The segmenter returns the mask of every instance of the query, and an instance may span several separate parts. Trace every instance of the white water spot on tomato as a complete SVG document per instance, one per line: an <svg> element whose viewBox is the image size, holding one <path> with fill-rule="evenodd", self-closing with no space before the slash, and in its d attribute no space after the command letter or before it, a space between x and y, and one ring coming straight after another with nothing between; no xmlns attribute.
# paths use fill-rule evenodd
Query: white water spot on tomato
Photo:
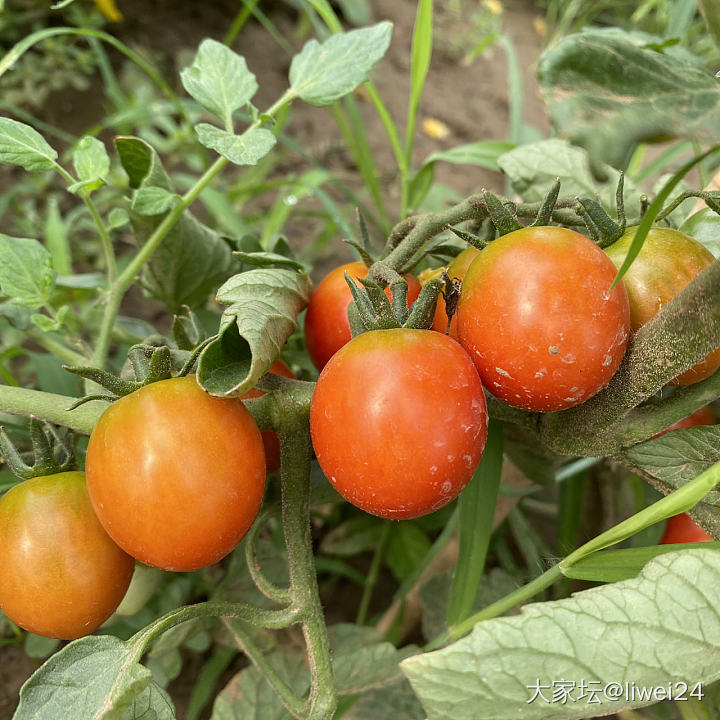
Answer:
<svg viewBox="0 0 720 720"><path fill-rule="evenodd" d="M447 494L451 492L452 488L452 483L449 481L445 481L441 487L441 491L443 494Z"/></svg>
<svg viewBox="0 0 720 720"><path fill-rule="evenodd" d="M611 296L610 292L608 290L604 290L601 294L603 301L607 301L610 300Z"/></svg>
<svg viewBox="0 0 720 720"><path fill-rule="evenodd" d="M439 468L435 465L434 465L430 467L429 472L432 474L436 474L438 469Z"/></svg>
<svg viewBox="0 0 720 720"><path fill-rule="evenodd" d="M574 354L572 353L567 353L566 355L560 358L562 363L568 364L572 364L574 363L576 358Z"/></svg>
<svg viewBox="0 0 720 720"><path fill-rule="evenodd" d="M571 388L570 387L569 393L574 394L572 393L576 393L579 389L580 388L576 386Z"/></svg>
<svg viewBox="0 0 720 720"><path fill-rule="evenodd" d="M496 367L495 370L498 374L505 378L512 379L511 375L505 370L499 367Z"/></svg>
<svg viewBox="0 0 720 720"><path fill-rule="evenodd" d="M336 478L333 476L331 476L330 479L331 484L336 484Z"/></svg>
<svg viewBox="0 0 720 720"><path fill-rule="evenodd" d="M540 379L544 377L545 373L544 371L537 371L534 376L536 379Z"/></svg>
<svg viewBox="0 0 720 720"><path fill-rule="evenodd" d="M576 402L578 398L572 397L567 397L562 399L565 402Z"/></svg>
<svg viewBox="0 0 720 720"><path fill-rule="evenodd" d="M473 458L471 454L467 454L463 456L463 458L468 468L472 467L473 462Z"/></svg>
<svg viewBox="0 0 720 720"><path fill-rule="evenodd" d="M611 355L607 354L604 357L603 362L603 366L606 367L610 366L612 363L612 359Z"/></svg>
<svg viewBox="0 0 720 720"><path fill-rule="evenodd" d="M559 349L558 347L553 345L554 346L549 346L548 351L551 355L555 355L559 353Z"/></svg>

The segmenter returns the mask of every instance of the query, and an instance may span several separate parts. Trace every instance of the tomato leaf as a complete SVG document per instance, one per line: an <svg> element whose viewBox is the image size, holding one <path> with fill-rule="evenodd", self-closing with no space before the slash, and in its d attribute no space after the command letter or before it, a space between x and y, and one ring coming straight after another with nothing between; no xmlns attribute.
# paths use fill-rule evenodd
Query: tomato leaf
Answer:
<svg viewBox="0 0 720 720"><path fill-rule="evenodd" d="M388 544L385 561L395 577L399 582L403 582L415 569L422 561L431 547L431 543L426 534L417 524L410 521L394 524Z"/></svg>
<svg viewBox="0 0 720 720"><path fill-rule="evenodd" d="M230 273L234 264L231 248L219 234L196 219L187 209L166 236L143 269L142 282L146 294L161 300L176 314L184 304L192 308L204 303L207 297ZM161 207L169 208L176 202L172 185L154 149L140 138L122 137L116 139L116 145L122 164L130 179L130 184L136 191L131 212L131 221L138 243L143 244L166 216Z"/></svg>
<svg viewBox="0 0 720 720"><path fill-rule="evenodd" d="M669 49L661 53L649 43L660 39L638 33L627 33L614 28L603 30L591 30L563 38L545 51L538 62L538 77L556 130L589 150L593 159L623 168L633 144L640 142L680 137L712 142L720 133L720 85L703 63L685 52Z"/></svg>
<svg viewBox="0 0 720 720"><path fill-rule="evenodd" d="M173 705L168 695L152 681L151 671L133 660L139 650L132 641L124 642L113 636L87 636L68 645L52 657L30 677L21 689L19 706L14 716L14 720L26 720L41 717L45 720L60 720L68 717L69 708L82 709L83 717L91 717L97 720L115 718L139 718L152 717L156 720L174 720L175 716Z"/></svg>
<svg viewBox="0 0 720 720"><path fill-rule="evenodd" d="M374 689L363 694L342 717L346 720L423 720L426 716L419 701L413 692L408 682L404 680L384 688Z"/></svg>
<svg viewBox="0 0 720 720"><path fill-rule="evenodd" d="M88 194L106 184L106 178L110 169L110 159L104 144L96 138L89 136L84 136L77 144L73 156L73 164L80 183Z"/></svg>
<svg viewBox="0 0 720 720"><path fill-rule="evenodd" d="M276 143L276 139L272 132L266 129L256 129L247 131L239 136L222 130L206 123L200 123L194 127L199 140L202 145L213 150L237 165L256 165L258 161L268 153Z"/></svg>
<svg viewBox="0 0 720 720"><path fill-rule="evenodd" d="M708 684L720 678L716 657L720 640L720 600L720 553L702 548L663 555L650 561L637 578L581 592L565 600L525 605L520 615L497 618L478 623L470 635L441 650L407 659L400 665L425 708L429 720L443 718L485 720L545 719L568 720L652 704L657 698L622 697L612 702L601 693L605 685L630 680L639 688L654 688L678 681ZM564 682L574 689L573 702L551 703L553 683ZM588 705L588 696L580 698L580 683L599 683L598 704ZM529 702L538 684L545 686L545 698Z"/></svg>
<svg viewBox="0 0 720 720"><path fill-rule="evenodd" d="M392 23L385 21L373 26L333 35L322 43L311 39L297 56L293 57L289 74L292 93L309 104L317 106L328 105L350 92L367 79L368 72L382 58L389 47L392 30Z"/></svg>
<svg viewBox="0 0 720 720"><path fill-rule="evenodd" d="M44 171L54 169L56 165L57 153L38 132L28 125L2 116L0 120L0 162L20 166L29 171Z"/></svg>
<svg viewBox="0 0 720 720"><path fill-rule="evenodd" d="M3 294L7 296L16 304L31 309L38 309L48 302L54 287L56 275L52 267L50 254L39 241L29 238L15 238L0 233L0 288Z"/></svg>
<svg viewBox="0 0 720 720"><path fill-rule="evenodd" d="M325 554L336 555L346 557L357 555L374 549L378 543L382 532L382 522L376 518L364 515L351 518L331 530L323 539L320 546L320 551Z"/></svg>
<svg viewBox="0 0 720 720"><path fill-rule="evenodd" d="M254 74L248 70L245 59L223 44L212 39L206 39L200 45L192 65L181 72L181 81L186 91L207 110L229 125L232 121L232 114L250 101L259 87Z"/></svg>
<svg viewBox="0 0 720 720"><path fill-rule="evenodd" d="M705 208L691 215L684 222L680 227L679 230L692 237L706 247L716 258L720 256L720 216L709 208Z"/></svg>
<svg viewBox="0 0 720 720"><path fill-rule="evenodd" d="M198 365L198 380L204 389L214 395L240 395L252 388L277 358L280 350L297 327L297 316L309 301L312 285L308 275L289 270L273 268L269 269L255 269L232 276L217 292L217 302L230 306L222 314L218 338L209 344L202 353Z"/></svg>

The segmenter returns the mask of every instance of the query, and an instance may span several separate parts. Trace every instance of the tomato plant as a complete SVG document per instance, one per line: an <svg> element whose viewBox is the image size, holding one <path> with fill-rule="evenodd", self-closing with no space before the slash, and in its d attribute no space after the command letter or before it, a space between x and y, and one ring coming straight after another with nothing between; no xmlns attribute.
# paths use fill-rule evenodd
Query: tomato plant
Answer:
<svg viewBox="0 0 720 720"><path fill-rule="evenodd" d="M705 247L686 234L671 228L652 227L648 233L640 252L623 278L629 296L632 332L636 331L656 315L658 311L677 295L696 275L713 263L714 257ZM720 347L697 364L673 380L671 385L688 385L707 378L720 367ZM621 266L637 231L637 227L632 227L615 243L605 250L617 268Z"/></svg>
<svg viewBox="0 0 720 720"><path fill-rule="evenodd" d="M437 331L448 334L452 338L457 339L457 315L453 313L448 330L448 317L444 295L439 295L437 304L432 324L432 328ZM462 251L449 265L447 269L447 274L451 280L457 280L462 281L466 274L468 268L472 262L480 252L477 248L470 246Z"/></svg>
<svg viewBox="0 0 720 720"><path fill-rule="evenodd" d="M265 486L265 459L261 435L251 415L237 399L222 399L210 396L199 387L194 377L184 377L153 383L115 401L103 414L94 429L88 447L86 466L89 493L98 517L108 533L124 550L143 563L168 570L185 571L201 568L216 562L233 549L246 533L258 513Z"/></svg>
<svg viewBox="0 0 720 720"><path fill-rule="evenodd" d="M667 520L664 532L660 540L660 544L674 544L704 542L709 542L714 540L704 530L697 525L687 513L682 513L671 517Z"/></svg>
<svg viewBox="0 0 720 720"><path fill-rule="evenodd" d="M273 472L280 468L280 446L278 436L274 431L267 430L261 432L265 452L267 472ZM276 360L274 364L270 367L269 372L283 377L294 378L292 371L283 360ZM241 396L241 399L250 399L260 397L264 394L261 391L254 388Z"/></svg>
<svg viewBox="0 0 720 720"><path fill-rule="evenodd" d="M455 341L437 333L423 330L393 329L367 332L356 337L334 356L321 373L312 400L310 422L313 444L320 465L333 486L350 502L368 512L385 518L402 519L418 517L438 509L453 500L469 481L482 454L487 433L487 410L480 379L468 356Z"/></svg>
<svg viewBox="0 0 720 720"><path fill-rule="evenodd" d="M332 356L352 338L347 314L348 307L353 297L344 276L346 272L353 279L366 277L369 269L361 262L353 262L338 267L325 276L315 289L308 306L305 321L305 341L311 360L320 371ZM421 288L416 278L411 275L403 276L408 284L407 300L409 306L418 296ZM386 290L386 295L391 298L389 286Z"/></svg>
<svg viewBox="0 0 720 720"><path fill-rule="evenodd" d="M69 640L90 634L113 613L125 595L133 575L134 561L110 539L95 515L89 498L84 473L66 472L25 480L7 492L0 500L0 565L3 571L0 586L0 609L21 627L38 635Z"/></svg>
<svg viewBox="0 0 720 720"><path fill-rule="evenodd" d="M593 242L579 233L559 227L532 227L515 231L494 241L478 255L467 270L458 307L458 339L474 359L485 388L509 405L532 411L561 410L583 402L594 395L608 383L622 361L628 337L629 315L627 295L621 284L609 293L616 268Z"/></svg>

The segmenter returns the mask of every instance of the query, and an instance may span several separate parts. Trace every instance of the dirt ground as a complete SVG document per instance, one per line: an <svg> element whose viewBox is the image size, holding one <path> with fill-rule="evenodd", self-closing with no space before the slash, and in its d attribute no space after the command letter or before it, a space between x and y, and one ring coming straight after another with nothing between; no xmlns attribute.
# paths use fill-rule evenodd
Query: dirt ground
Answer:
<svg viewBox="0 0 720 720"><path fill-rule="evenodd" d="M447 126L448 136L438 139L419 131L415 154L416 163L433 152L473 141L507 138L508 120L507 64L503 49L496 45L469 66L463 66L460 59L478 40L469 16L480 7L480 0L448 0L436 4L436 43L418 124L431 117ZM177 77L173 59L182 48L193 49L205 36L221 39L240 5L234 0L202 2L195 0L117 0L126 20L113 29L123 40L141 48L149 48L170 77ZM373 21L390 20L394 23L393 41L386 57L372 76L394 119L404 121L409 91L410 48L416 0L372 0ZM524 92L524 121L547 135L548 124L533 72L542 44L532 24L539 12L531 0L504 0L503 30L515 46L523 72ZM289 59L256 23L248 23L233 47L246 57L250 69L256 74L260 88L255 103L263 108L279 96L286 86ZM338 155L332 166L350 183L358 175L342 145L331 113L297 103L293 110L291 132L312 152L319 155L332 151ZM84 93L64 92L47 105L45 119L77 135L103 114L102 94L95 89ZM18 688L37 666L16 647L0 649L0 720L10 719L17 701ZM435 178L465 196L482 187L499 191L503 189L499 174L467 166L437 164ZM370 102L360 102L369 138L392 206L398 199L393 197L394 161L382 126ZM169 687L181 718L199 668L192 665ZM275 24L291 34L296 22L284 3L266 4ZM339 242L333 252L347 252Z"/></svg>

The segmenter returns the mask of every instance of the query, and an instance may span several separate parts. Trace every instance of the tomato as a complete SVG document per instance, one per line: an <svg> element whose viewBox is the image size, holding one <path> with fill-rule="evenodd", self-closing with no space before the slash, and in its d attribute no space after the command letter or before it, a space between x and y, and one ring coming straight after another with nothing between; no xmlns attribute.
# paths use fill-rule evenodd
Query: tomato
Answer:
<svg viewBox="0 0 720 720"><path fill-rule="evenodd" d="M261 435L250 413L238 399L221 399L206 394L191 376L153 383L115 401L101 416L90 438L86 462L89 494L98 517L110 536L128 553L145 564L173 571L196 570L218 561L235 547L251 526L259 510L265 486L265 459Z"/></svg>
<svg viewBox="0 0 720 720"><path fill-rule="evenodd" d="M468 268L472 262L480 252L476 247L469 246L458 255L449 265L447 271L448 276L453 279L463 280ZM432 325L432 329L446 334L448 319L444 297L440 295L438 300ZM451 338L457 339L457 315L453 315L448 333Z"/></svg>
<svg viewBox="0 0 720 720"><path fill-rule="evenodd" d="M456 341L430 330L392 329L366 332L356 337L333 356L320 375L311 403L310 423L313 445L321 468L337 491L354 505L377 516L398 520L418 517L443 507L457 496L470 479L482 455L487 433L487 410L481 382L471 360Z"/></svg>
<svg viewBox="0 0 720 720"><path fill-rule="evenodd" d="M272 472L280 468L280 445L277 433L269 430L261 432L266 458L267 471ZM277 359L268 372L281 376L294 379L295 377L291 370L283 360ZM261 391L256 389L252 389L240 397L240 399L248 399L257 398L265 394Z"/></svg>
<svg viewBox="0 0 720 720"><path fill-rule="evenodd" d="M692 238L677 230L666 228L651 228L641 250L623 279L628 292L630 303L632 332L636 331L653 317L698 274L715 260L711 252ZM720 367L720 347L696 365L673 380L670 385L689 385L709 377ZM622 264L638 227L632 227L614 244L605 251L618 268Z"/></svg>
<svg viewBox="0 0 720 720"><path fill-rule="evenodd" d="M653 438L659 437L664 434L673 430L716 424L717 420L715 412L711 406L704 406L699 409L687 417L679 421L663 431L653 436Z"/></svg>
<svg viewBox="0 0 720 720"><path fill-rule="evenodd" d="M696 524L688 514L683 513L668 518L666 525L660 544L672 544L702 542L714 541L708 534Z"/></svg>
<svg viewBox="0 0 720 720"><path fill-rule="evenodd" d="M629 336L629 311L627 294L621 284L609 293L617 270L605 254L588 237L561 227L529 227L502 236L480 252L466 273L458 306L458 340L472 356L485 388L508 404L529 411L555 411L574 406L593 396L607 384L621 363Z"/></svg>
<svg viewBox="0 0 720 720"><path fill-rule="evenodd" d="M92 633L112 614L123 598L133 575L134 561L112 541L97 519L89 499L84 473L66 472L26 480L8 491L0 500L0 609L19 626L38 635L69 640Z"/></svg>
<svg viewBox="0 0 720 720"><path fill-rule="evenodd" d="M345 271L353 278L365 278L369 269L361 262L353 262L341 266L330 272L316 287L309 302L305 319L305 341L311 360L320 371L332 356L352 338L347 314L352 295L344 276ZM408 285L407 300L408 306L417 299L421 286L413 275L404 275ZM390 288L386 288L386 295L391 298Z"/></svg>

